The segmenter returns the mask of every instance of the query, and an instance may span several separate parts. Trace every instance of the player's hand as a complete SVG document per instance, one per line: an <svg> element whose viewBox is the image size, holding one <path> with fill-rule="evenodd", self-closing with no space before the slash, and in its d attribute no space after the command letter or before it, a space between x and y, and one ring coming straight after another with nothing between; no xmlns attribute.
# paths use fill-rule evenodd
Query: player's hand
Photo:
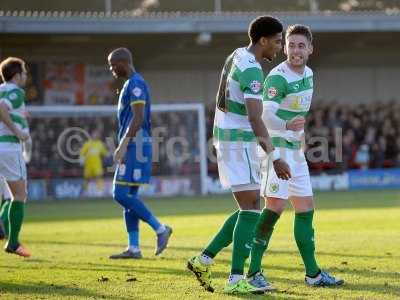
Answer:
<svg viewBox="0 0 400 300"><path fill-rule="evenodd" d="M290 120L286 123L286 126L287 130L296 131L300 131L304 129L305 121L306 121L304 117L302 116L298 116Z"/></svg>
<svg viewBox="0 0 400 300"><path fill-rule="evenodd" d="M21 130L19 130L16 132L16 136L19 140L23 141L27 141L30 137L29 133L25 132Z"/></svg>
<svg viewBox="0 0 400 300"><path fill-rule="evenodd" d="M30 136L27 140L22 143L23 153L22 151L23 157L25 162L28 163L31 161L32 153L32 140Z"/></svg>
<svg viewBox="0 0 400 300"><path fill-rule="evenodd" d="M127 147L121 146L120 146L115 150L114 155L114 161L119 164L123 163L123 160L125 156L127 149Z"/></svg>
<svg viewBox="0 0 400 300"><path fill-rule="evenodd" d="M278 178L285 180L287 180L291 178L290 168L289 166L284 160L280 159L275 159L277 160L273 161L273 166Z"/></svg>

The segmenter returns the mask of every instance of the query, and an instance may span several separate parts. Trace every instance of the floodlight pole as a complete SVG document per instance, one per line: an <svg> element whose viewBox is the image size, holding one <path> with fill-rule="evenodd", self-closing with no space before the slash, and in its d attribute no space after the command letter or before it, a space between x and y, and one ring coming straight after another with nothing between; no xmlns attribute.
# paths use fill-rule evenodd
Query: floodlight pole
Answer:
<svg viewBox="0 0 400 300"><path fill-rule="evenodd" d="M319 11L319 5L318 0L309 0L309 7L311 12L315 13Z"/></svg>
<svg viewBox="0 0 400 300"><path fill-rule="evenodd" d="M106 13L111 14L112 10L112 4L111 0L104 0L105 12Z"/></svg>
<svg viewBox="0 0 400 300"><path fill-rule="evenodd" d="M214 12L217 13L221 13L222 9L222 0L214 0Z"/></svg>

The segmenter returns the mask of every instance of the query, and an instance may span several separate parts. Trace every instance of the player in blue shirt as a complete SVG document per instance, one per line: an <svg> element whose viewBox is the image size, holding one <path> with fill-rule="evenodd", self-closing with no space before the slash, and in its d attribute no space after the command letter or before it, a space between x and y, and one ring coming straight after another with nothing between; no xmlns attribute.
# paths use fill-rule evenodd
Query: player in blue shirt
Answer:
<svg viewBox="0 0 400 300"><path fill-rule="evenodd" d="M133 65L131 52L125 48L119 48L112 51L108 57L108 63L114 78L127 78L119 94L118 109L118 146L114 154L114 159L117 165L114 177L113 190L113 197L124 209L124 214L129 244L127 249L121 253L109 256L113 259L134 258L142 258L139 246L139 219L149 224L157 234L157 241L155 255L159 255L167 246L172 230L169 226L160 223L139 197L138 192L140 185L149 183L151 175L152 157L150 100L148 87L142 76L136 72Z"/></svg>

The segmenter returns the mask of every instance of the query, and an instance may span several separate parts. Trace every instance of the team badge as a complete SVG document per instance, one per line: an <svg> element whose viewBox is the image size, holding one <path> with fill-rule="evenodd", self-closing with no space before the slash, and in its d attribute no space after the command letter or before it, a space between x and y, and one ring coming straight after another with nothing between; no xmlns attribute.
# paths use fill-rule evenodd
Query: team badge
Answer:
<svg viewBox="0 0 400 300"><path fill-rule="evenodd" d="M14 100L18 98L16 97L18 97L16 93L11 93L9 96L10 100Z"/></svg>
<svg viewBox="0 0 400 300"><path fill-rule="evenodd" d="M261 83L258 81L255 80L251 82L250 86L251 90L255 93L258 93L261 89Z"/></svg>
<svg viewBox="0 0 400 300"><path fill-rule="evenodd" d="M139 180L142 176L142 172L141 169L134 169L133 176L133 177L135 180Z"/></svg>
<svg viewBox="0 0 400 300"><path fill-rule="evenodd" d="M118 168L118 175L120 176L124 176L126 171L126 165L124 164L120 164Z"/></svg>
<svg viewBox="0 0 400 300"><path fill-rule="evenodd" d="M279 190L279 184L275 183L271 183L269 189L271 193L277 193Z"/></svg>
<svg viewBox="0 0 400 300"><path fill-rule="evenodd" d="M268 98L272 99L273 98L277 95L277 89L274 87L270 87L267 92Z"/></svg>
<svg viewBox="0 0 400 300"><path fill-rule="evenodd" d="M135 87L132 91L133 95L137 97L138 97L142 94L142 90L138 87Z"/></svg>

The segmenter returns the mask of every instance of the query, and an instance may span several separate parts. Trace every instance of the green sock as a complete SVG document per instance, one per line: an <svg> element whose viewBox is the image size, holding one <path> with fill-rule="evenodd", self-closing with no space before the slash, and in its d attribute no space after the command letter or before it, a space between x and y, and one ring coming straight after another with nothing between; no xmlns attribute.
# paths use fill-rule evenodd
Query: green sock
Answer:
<svg viewBox="0 0 400 300"><path fill-rule="evenodd" d="M239 211L238 218L234 229L233 236L233 240L232 263L231 274L242 275L244 271L245 259L249 256L251 247L251 242L254 230L255 225L259 217L259 213L251 211Z"/></svg>
<svg viewBox="0 0 400 300"><path fill-rule="evenodd" d="M19 241L19 235L21 228L23 222L24 214L25 203L20 201L15 201L15 200L11 202L9 210L9 235L8 246L14 247L14 246L18 245Z"/></svg>
<svg viewBox="0 0 400 300"><path fill-rule="evenodd" d="M314 210L302 213L295 213L294 232L295 240L304 263L306 271L306 275L313 277L320 271L320 269L317 264L315 257L314 229L312 225L313 219Z"/></svg>
<svg viewBox="0 0 400 300"><path fill-rule="evenodd" d="M269 243L269 241L274 229L274 227L280 216L280 215L271 210L264 208L259 218L255 228L255 234L253 240L251 252L251 259L249 268L248 273L248 277L253 275L261 270L261 264L263 255L267 248Z"/></svg>
<svg viewBox="0 0 400 300"><path fill-rule="evenodd" d="M236 212L229 216L224 223L217 234L215 235L213 239L205 249L203 252L203 254L209 257L213 258L224 248L231 244L233 236L233 232L238 218L239 211Z"/></svg>
<svg viewBox="0 0 400 300"><path fill-rule="evenodd" d="M11 199L4 199L0 211L0 218L3 222L5 233L8 237L9 234L9 217L8 219L9 208L11 203Z"/></svg>

